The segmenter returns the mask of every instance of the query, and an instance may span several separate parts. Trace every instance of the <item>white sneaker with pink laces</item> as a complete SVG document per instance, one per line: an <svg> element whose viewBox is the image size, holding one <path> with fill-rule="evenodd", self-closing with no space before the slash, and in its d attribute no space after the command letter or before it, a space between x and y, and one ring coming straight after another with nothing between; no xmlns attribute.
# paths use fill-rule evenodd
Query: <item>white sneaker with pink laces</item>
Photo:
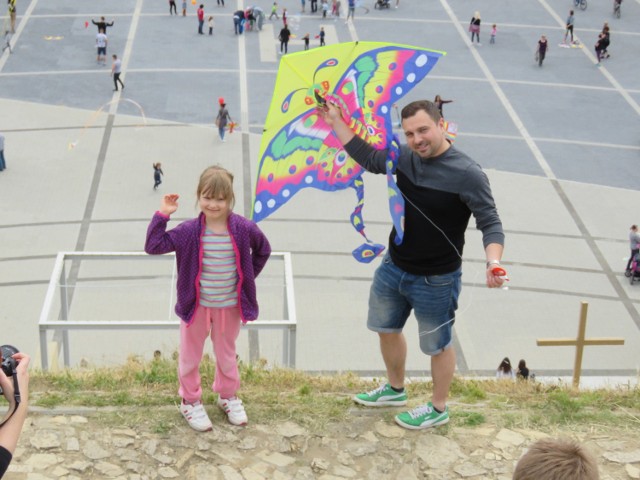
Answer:
<svg viewBox="0 0 640 480"><path fill-rule="evenodd" d="M217 404L227 415L228 421L232 424L238 426L245 426L249 421L241 400L235 396L229 399L219 398Z"/></svg>
<svg viewBox="0 0 640 480"><path fill-rule="evenodd" d="M180 410L182 414L187 421L190 427L199 432L203 432L212 430L212 424L200 400L193 403L185 403L184 398L181 402Z"/></svg>

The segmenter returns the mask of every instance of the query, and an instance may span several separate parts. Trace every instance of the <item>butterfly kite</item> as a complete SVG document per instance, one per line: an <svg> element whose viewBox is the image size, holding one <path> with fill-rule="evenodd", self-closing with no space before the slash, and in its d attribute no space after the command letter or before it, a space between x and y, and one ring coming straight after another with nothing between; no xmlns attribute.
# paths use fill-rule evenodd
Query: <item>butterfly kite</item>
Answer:
<svg viewBox="0 0 640 480"><path fill-rule="evenodd" d="M327 191L335 191L350 187L355 188L358 202L351 216L352 224L367 242L354 250L353 255L358 261L369 262L384 250L384 246L371 242L365 234L362 213L364 198L363 170L346 152L332 130L318 113L317 108L329 101L339 105L345 121L356 134L377 149L388 149L387 178L391 216L397 233L396 244L402 243L404 201L393 178L399 151L399 140L392 133L392 106L424 78L444 53L413 46L374 42L350 42L323 47L284 56L280 63L272 100L265 124L260 151L260 162L252 214L253 220L257 222L269 216L288 201L301 189L311 187Z"/></svg>

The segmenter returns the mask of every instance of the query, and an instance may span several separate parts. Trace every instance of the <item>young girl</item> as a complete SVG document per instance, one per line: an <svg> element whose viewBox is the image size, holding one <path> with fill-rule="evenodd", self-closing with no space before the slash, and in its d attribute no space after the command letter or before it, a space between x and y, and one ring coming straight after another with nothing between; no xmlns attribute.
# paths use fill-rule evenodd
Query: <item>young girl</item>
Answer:
<svg viewBox="0 0 640 480"><path fill-rule="evenodd" d="M265 265L271 253L269 242L257 225L232 211L234 203L233 175L222 167L214 166L208 168L201 174L197 189L198 204L201 212L196 218L185 221L167 232L167 222L178 207L178 194L164 195L160 208L154 215L148 228L145 249L148 254L163 254L175 251L178 272L176 313L180 318L179 377L182 414L193 429L199 431L210 431L212 424L201 402L202 390L199 369L205 341L210 335L216 359L215 379L211 389L220 395L216 404L227 414L229 422L234 425L246 425L248 421L242 402L236 395L241 383L237 365L235 343L242 323L256 319L258 315L255 279Z"/></svg>
<svg viewBox="0 0 640 480"><path fill-rule="evenodd" d="M163 172L161 168L161 163L155 163L153 164L154 172L154 191L162 182L161 176L163 175Z"/></svg>
<svg viewBox="0 0 640 480"><path fill-rule="evenodd" d="M209 16L208 21L209 36L213 34L214 23L213 16Z"/></svg>
<svg viewBox="0 0 640 480"><path fill-rule="evenodd" d="M492 27L490 39L490 44L495 44L495 40L497 33L497 25L493 23Z"/></svg>

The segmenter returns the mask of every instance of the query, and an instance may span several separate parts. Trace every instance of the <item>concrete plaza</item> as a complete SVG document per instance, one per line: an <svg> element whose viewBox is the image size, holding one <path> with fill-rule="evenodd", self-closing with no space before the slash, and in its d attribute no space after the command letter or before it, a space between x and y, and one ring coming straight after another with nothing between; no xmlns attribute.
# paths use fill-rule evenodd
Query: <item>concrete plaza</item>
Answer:
<svg viewBox="0 0 640 480"><path fill-rule="evenodd" d="M621 19L612 18L611 2L590 2L587 11L576 10L576 35L585 48L560 48L571 1L445 0L401 0L399 8L379 11L367 0L358 8L353 22L301 12L298 0L280 0L280 7L287 7L296 38L289 43L290 52L302 50L302 35L311 33L311 48L318 48L317 32L324 25L328 44L359 40L406 43L448 52L403 102L439 95L454 102L444 106L446 116L460 125L456 145L480 163L488 174L507 235L504 263L511 279L508 290L489 290L483 285L484 257L479 234L472 219L464 252L463 289L455 331L460 375L491 375L503 357L525 358L533 371L544 376L569 376L573 365L574 348L537 348L536 338L575 337L581 300L589 303L587 337L624 337L625 346L586 347L583 364L585 376L636 376L640 365L640 285L631 285L622 273L629 253L627 235L630 224L638 222L640 171L640 64L640 0L624 1ZM278 36L282 21L267 21L263 31L234 35L232 13L248 3L227 0L224 9L207 0L204 14L215 18L214 35L198 35L195 8L189 1L186 17L169 15L167 1L133 0L19 0L17 29L11 47L0 56L0 130L5 136L8 168L0 174L0 313L1 343L12 343L38 358L38 320L56 254L60 251L142 251L147 223L164 193L177 192L183 199L175 221L195 216L195 187L199 173L210 164L219 163L236 174L236 211L249 217L258 161L260 139L280 59ZM347 220L357 200L351 191L328 193L307 189L260 224L276 250L292 252L297 311L297 368L312 371L352 371L370 376L384 371L376 336L365 328L368 290L377 261L365 266L354 261L349 254L361 241ZM161 316L169 317L170 284L154 297L127 292L127 282L156 277L144 266L113 262L102 270L82 267L75 280L89 284L101 277L123 286L121 297L94 292L84 311L115 318L140 318L162 304ZM149 357L155 349L174 350L179 336L176 331L71 333L72 364L83 358L97 364L120 362L131 352ZM365 174L365 218L370 238L385 244L390 228L383 177ZM240 129L221 143L213 125L218 97L224 97ZM95 64L95 28L89 21L103 15L110 21L107 67ZM408 322L409 374L423 376L430 366L418 347L415 323ZM605 20L611 25L611 57L597 68L592 47ZM114 92L109 73L112 52L123 58L125 91ZM279 336L260 333L260 356L278 362ZM475 10L482 13L481 46L471 46L466 26ZM542 68L534 62L534 51L541 33L549 38L550 50ZM282 306L278 286L262 293L266 315ZM153 191L153 162L162 162L165 178L158 191ZM247 360L250 342L243 333L240 354ZM495 44L489 44L489 30L495 22L498 32ZM272 1L255 0L268 15Z"/></svg>

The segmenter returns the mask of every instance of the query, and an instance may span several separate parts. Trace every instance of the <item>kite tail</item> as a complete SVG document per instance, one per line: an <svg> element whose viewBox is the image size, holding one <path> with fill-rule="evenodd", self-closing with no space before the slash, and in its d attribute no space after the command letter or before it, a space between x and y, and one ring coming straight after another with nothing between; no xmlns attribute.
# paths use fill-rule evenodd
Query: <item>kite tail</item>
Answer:
<svg viewBox="0 0 640 480"><path fill-rule="evenodd" d="M390 212L393 224L395 228L396 234L394 241L395 245L401 245L404 233L404 226L405 204L404 199L394 179L393 175L396 169L399 155L399 139L395 133L389 143L388 156L386 166L386 174L388 187L389 205Z"/></svg>
<svg viewBox="0 0 640 480"><path fill-rule="evenodd" d="M358 201L356 206L350 217L351 223L355 230L361 234L367 242L353 250L352 254L356 260L362 263L369 263L381 253L385 249L384 245L373 243L366 235L364 229L365 227L362 215L362 210L364 206L364 183L361 177L354 180L352 187L355 189Z"/></svg>

